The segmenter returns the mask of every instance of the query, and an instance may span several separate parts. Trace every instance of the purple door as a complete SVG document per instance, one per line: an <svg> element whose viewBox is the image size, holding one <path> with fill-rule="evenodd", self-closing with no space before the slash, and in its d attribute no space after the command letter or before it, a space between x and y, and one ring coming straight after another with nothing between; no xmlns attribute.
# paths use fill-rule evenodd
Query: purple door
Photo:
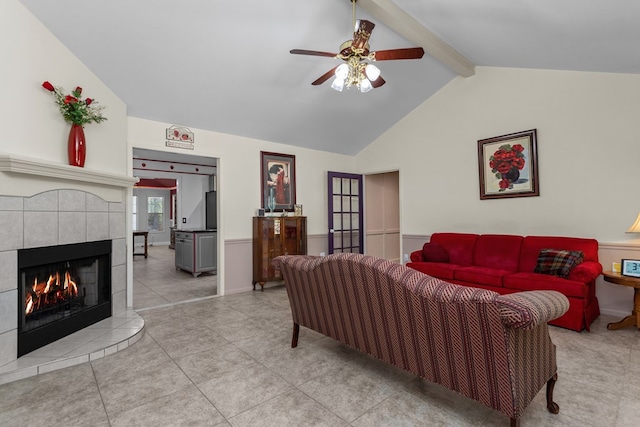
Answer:
<svg viewBox="0 0 640 427"><path fill-rule="evenodd" d="M363 221L363 182L362 175L334 172L328 172L328 225L329 229L328 240L329 254L346 252L357 253L363 253L363 235L362 231Z"/></svg>

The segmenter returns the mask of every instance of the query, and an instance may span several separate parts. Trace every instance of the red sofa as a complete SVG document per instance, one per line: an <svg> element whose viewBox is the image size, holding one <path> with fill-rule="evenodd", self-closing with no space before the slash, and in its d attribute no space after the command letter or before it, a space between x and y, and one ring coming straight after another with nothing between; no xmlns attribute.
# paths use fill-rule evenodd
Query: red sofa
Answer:
<svg viewBox="0 0 640 427"><path fill-rule="evenodd" d="M569 237L501 235L495 234L434 233L421 250L411 253L409 267L445 281L466 286L486 289L506 294L527 290L556 290L568 297L570 304L569 310L562 316L549 322L550 324L578 331L585 329L589 330L590 325L600 314L598 301L595 294L595 280L602 272L602 266L598 260L598 240ZM540 263L543 249L579 251L584 255L583 261L571 269L566 278L553 275L533 272Z"/></svg>

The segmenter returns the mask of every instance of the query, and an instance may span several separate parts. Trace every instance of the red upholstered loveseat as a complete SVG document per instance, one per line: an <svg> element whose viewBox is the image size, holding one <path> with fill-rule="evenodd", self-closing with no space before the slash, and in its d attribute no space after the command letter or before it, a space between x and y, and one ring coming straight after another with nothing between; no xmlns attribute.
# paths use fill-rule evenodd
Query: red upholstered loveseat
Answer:
<svg viewBox="0 0 640 427"><path fill-rule="evenodd" d="M570 308L566 314L550 322L550 324L578 331L589 328L594 319L600 314L598 301L595 294L595 280L602 271L602 266L598 260L598 240L569 237L501 235L496 234L434 233L422 250L413 252L410 256L411 261L407 266L432 276L452 283L495 291L501 294L530 290L557 290L569 298ZM572 269L567 278L534 272L541 249L551 249L581 251L584 255L584 261Z"/></svg>

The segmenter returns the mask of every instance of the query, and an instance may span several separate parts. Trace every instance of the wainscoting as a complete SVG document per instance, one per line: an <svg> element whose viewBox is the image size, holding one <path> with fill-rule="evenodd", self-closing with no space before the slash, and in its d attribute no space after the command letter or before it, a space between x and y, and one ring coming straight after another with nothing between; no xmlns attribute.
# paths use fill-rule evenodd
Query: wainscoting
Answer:
<svg viewBox="0 0 640 427"><path fill-rule="evenodd" d="M229 239L224 241L225 261L225 295L249 291L253 289L252 282L252 238L244 239ZM307 246L309 255L319 255L328 251L327 236L322 234L320 235L307 235ZM283 282L273 282L265 284L265 288L276 285L280 285ZM246 260L246 262L239 262L239 260Z"/></svg>

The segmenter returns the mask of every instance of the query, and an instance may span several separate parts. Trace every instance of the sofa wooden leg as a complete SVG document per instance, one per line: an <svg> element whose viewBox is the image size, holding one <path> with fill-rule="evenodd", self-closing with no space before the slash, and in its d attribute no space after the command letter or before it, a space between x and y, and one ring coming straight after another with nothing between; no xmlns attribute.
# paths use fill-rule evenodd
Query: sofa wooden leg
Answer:
<svg viewBox="0 0 640 427"><path fill-rule="evenodd" d="M547 403L547 407L548 411L554 414L559 414L559 408L558 404L553 401L553 393L554 387L558 377L556 373L547 383L546 391Z"/></svg>
<svg viewBox="0 0 640 427"><path fill-rule="evenodd" d="M299 335L300 325L296 323L294 323L293 326L293 333L291 347L293 348L297 347L298 337Z"/></svg>
<svg viewBox="0 0 640 427"><path fill-rule="evenodd" d="M520 419L518 418L511 418L510 421L510 427L519 427L520 425Z"/></svg>

